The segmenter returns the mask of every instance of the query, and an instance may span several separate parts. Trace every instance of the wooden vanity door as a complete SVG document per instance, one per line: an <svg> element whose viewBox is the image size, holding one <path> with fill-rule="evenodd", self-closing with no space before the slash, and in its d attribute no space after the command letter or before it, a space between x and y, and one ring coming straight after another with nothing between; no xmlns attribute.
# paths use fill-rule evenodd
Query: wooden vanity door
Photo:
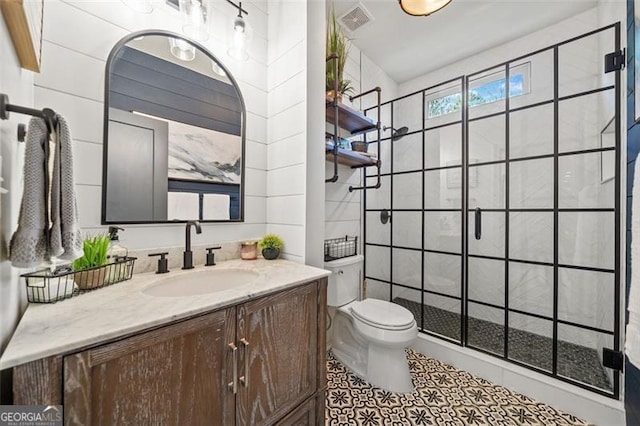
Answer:
<svg viewBox="0 0 640 426"><path fill-rule="evenodd" d="M317 368L318 288L315 282L246 303L238 307L238 323L237 336L240 353L238 369L240 378L237 412L237 425L271 425L291 411L316 391L318 366Z"/></svg>
<svg viewBox="0 0 640 426"><path fill-rule="evenodd" d="M232 355L228 344L235 341L235 308L230 308L151 331L79 353L64 358L64 416L66 425L122 425L126 424L145 425L232 425L235 417L235 397L226 384L232 381Z"/></svg>

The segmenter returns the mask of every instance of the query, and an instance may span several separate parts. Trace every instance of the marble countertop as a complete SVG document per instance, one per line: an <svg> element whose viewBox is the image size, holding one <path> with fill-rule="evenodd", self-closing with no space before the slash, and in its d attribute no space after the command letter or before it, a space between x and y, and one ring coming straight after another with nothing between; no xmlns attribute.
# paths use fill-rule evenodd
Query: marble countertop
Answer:
<svg viewBox="0 0 640 426"><path fill-rule="evenodd" d="M168 274L143 273L134 275L133 279L53 304L29 304L0 360L0 370L9 368L53 355L67 353L99 343L174 321L245 301L252 298L331 275L328 271L284 260L269 261L262 259L247 262L238 259L221 262L211 268L201 266L189 271L172 271ZM175 297L159 297L147 295L142 291L166 277L188 275L201 270L242 269L252 271L258 274L257 278L249 284L213 293Z"/></svg>

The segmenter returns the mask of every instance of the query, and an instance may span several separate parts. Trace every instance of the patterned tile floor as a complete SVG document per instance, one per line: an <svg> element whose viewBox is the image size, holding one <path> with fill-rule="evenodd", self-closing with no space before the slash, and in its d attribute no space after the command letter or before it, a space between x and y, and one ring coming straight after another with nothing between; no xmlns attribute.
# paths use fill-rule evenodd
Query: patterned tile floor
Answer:
<svg viewBox="0 0 640 426"><path fill-rule="evenodd" d="M407 354L415 388L414 392L407 394L391 393L372 386L352 373L329 353L327 364L328 388L326 406L326 425L396 426L413 425L557 425L587 425L582 420L524 396L418 353L408 349Z"/></svg>
<svg viewBox="0 0 640 426"><path fill-rule="evenodd" d="M601 364L598 353L595 349L560 340L558 340L558 374L605 390L612 391L612 385ZM517 329L511 328L509 332L509 355L511 359L548 371L552 370L553 339ZM504 347L504 329L502 325L479 319L469 317L469 345L502 355ZM424 305L425 328L431 331L451 338L460 341L460 314L433 307L429 305ZM408 308L414 315L420 325L421 304L401 298L395 298L394 302Z"/></svg>

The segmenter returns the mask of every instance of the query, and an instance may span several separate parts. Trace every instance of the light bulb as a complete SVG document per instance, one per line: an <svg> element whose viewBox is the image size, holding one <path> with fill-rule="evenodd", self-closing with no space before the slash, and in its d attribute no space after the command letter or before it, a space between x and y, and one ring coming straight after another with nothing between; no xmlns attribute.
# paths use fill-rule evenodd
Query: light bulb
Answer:
<svg viewBox="0 0 640 426"><path fill-rule="evenodd" d="M194 60L196 55L196 51L195 47L186 41L181 39L169 38L170 50L171 54L178 59L187 62Z"/></svg>
<svg viewBox="0 0 640 426"><path fill-rule="evenodd" d="M231 46L227 53L234 59L240 61L246 61L249 57L246 51L247 31L248 33L246 24L244 20L241 16L235 18L233 25L233 29L231 37Z"/></svg>
<svg viewBox="0 0 640 426"><path fill-rule="evenodd" d="M180 2L180 11L183 15L185 24L183 26L183 33L188 36L196 40L205 41L209 38L209 33L207 23L210 20L208 4L204 2L207 0L184 0Z"/></svg>

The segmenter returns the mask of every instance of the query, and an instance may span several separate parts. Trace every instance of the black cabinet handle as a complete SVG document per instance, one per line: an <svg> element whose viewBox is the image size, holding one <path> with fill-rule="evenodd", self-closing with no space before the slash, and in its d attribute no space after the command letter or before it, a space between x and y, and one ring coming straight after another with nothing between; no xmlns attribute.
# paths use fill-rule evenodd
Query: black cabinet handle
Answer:
<svg viewBox="0 0 640 426"><path fill-rule="evenodd" d="M481 211L481 210L478 206L475 210L475 237L476 241L481 239L482 232Z"/></svg>

